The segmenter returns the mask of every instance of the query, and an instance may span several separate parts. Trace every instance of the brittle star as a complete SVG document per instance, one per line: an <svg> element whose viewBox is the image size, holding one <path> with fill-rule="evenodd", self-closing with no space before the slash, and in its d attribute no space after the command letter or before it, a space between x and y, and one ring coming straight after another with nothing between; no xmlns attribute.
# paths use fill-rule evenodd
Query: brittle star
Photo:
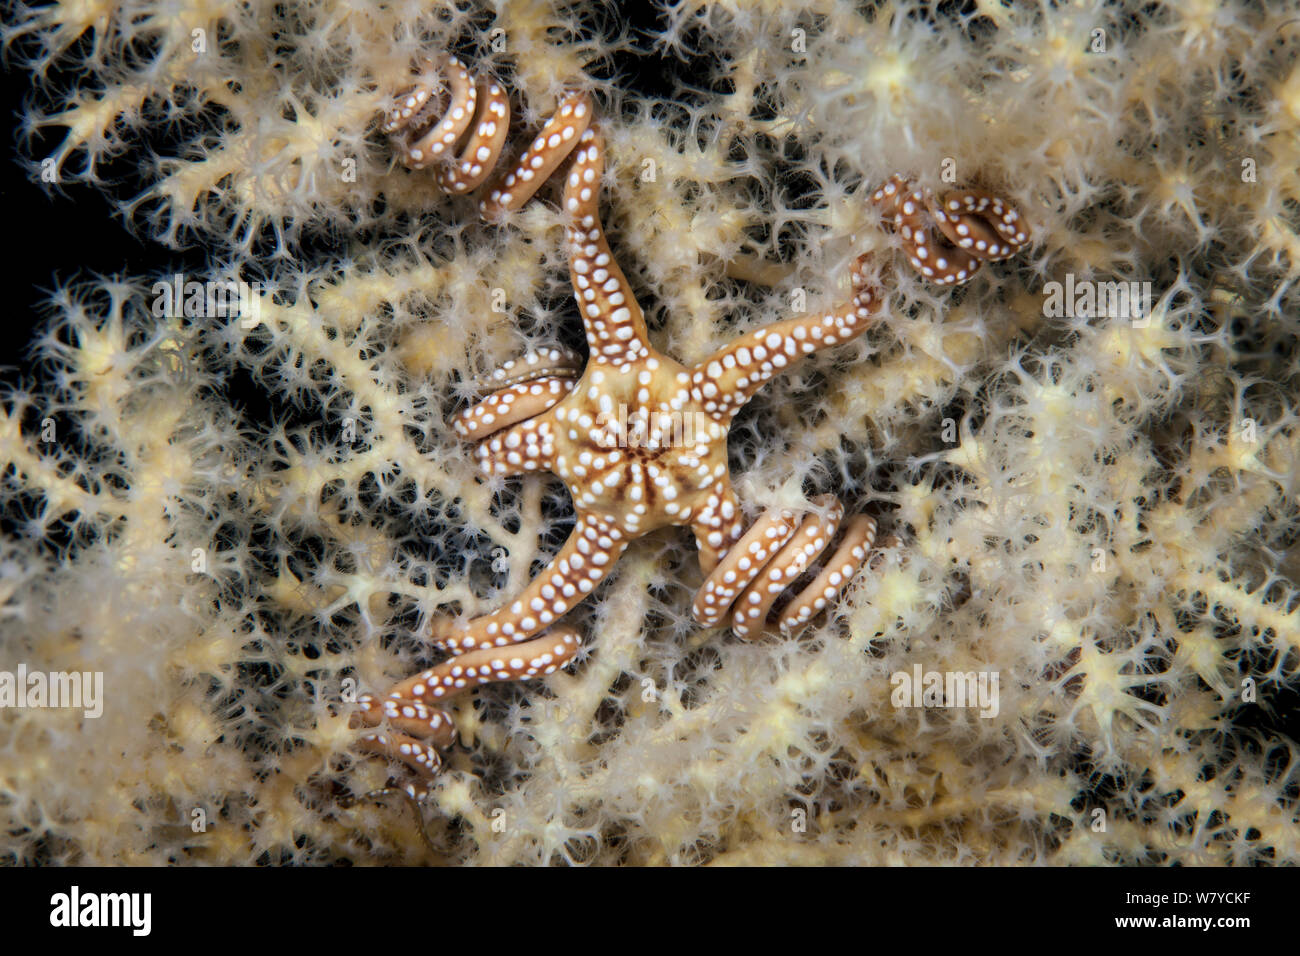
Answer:
<svg viewBox="0 0 1300 956"><path fill-rule="evenodd" d="M430 638L452 658L401 682L380 697L363 695L358 716L369 727L388 721L389 729L365 734L359 745L406 762L427 784L441 765L438 749L455 740L455 728L441 701L484 682L526 679L551 673L575 657L580 639L570 627L549 628L599 584L633 540L668 525L692 528L706 580L694 604L697 619L712 625L734 606L733 627L741 634L763 627L773 602L829 543L843 510L830 498L821 517L779 512L759 520L746 535L727 462L728 429L736 414L768 380L805 355L849 341L867 329L882 297L867 277L867 254L854 261L851 300L828 311L786 320L744 335L693 367L684 366L652 347L643 314L607 243L597 208L604 163L601 136L583 121L575 152L563 189L571 280L584 325L589 355L586 364L560 348L533 353L494 372L491 395L456 416L452 425L463 438L481 441L476 454L481 471L502 477L550 470L564 482L574 502L576 524L563 547L517 598L500 609L464 623L448 623ZM972 192L936 201L895 177L871 197L900 231L912 263L936 282L968 280L983 259L1005 258L1028 240L1015 212L993 196ZM784 630L805 624L861 566L874 540L875 522L861 515L845 528L845 541L816 580L780 612ZM530 153L543 153L553 169L558 138L542 132ZM507 183L537 165L527 152ZM488 202L497 207L504 186L487 189ZM567 99L563 112L571 118L577 100ZM423 796L413 783L406 792Z"/></svg>

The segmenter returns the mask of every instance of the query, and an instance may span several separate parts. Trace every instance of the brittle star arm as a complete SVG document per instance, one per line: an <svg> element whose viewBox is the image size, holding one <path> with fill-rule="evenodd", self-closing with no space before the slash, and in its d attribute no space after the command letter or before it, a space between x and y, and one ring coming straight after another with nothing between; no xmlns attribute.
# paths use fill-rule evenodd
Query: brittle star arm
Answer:
<svg viewBox="0 0 1300 956"><path fill-rule="evenodd" d="M711 573L723 556L741 536L743 529L739 500L731 485L730 477L724 475L714 486L704 504L691 520L691 527L697 543L699 564L705 575Z"/></svg>
<svg viewBox="0 0 1300 956"><path fill-rule="evenodd" d="M695 366L691 371L692 398L720 424L728 424L734 416L770 378L782 372L786 366L807 354L851 340L869 327L880 302L880 291L868 282L866 270L869 256L864 254L856 260L852 272L853 298L834 309L778 322L742 336Z"/></svg>
<svg viewBox="0 0 1300 956"><path fill-rule="evenodd" d="M555 450L554 439L556 423L549 413L513 425L482 441L475 450L474 454L480 470L485 474L506 477L541 471L555 471Z"/></svg>
<svg viewBox="0 0 1300 956"><path fill-rule="evenodd" d="M604 164L602 138L589 128L582 136L565 183L563 202L568 217L567 238L569 243L571 279L586 333L591 363L621 365L640 360L650 354L644 316L631 291L624 274L612 256L599 218L598 201Z"/></svg>
<svg viewBox="0 0 1300 956"><path fill-rule="evenodd" d="M592 591L614 565L629 543L628 537L609 519L579 510L577 521L566 543L541 573L537 575L517 598L496 611L460 624L448 624L432 635L436 644L457 656L486 647L500 647L525 642L549 626Z"/></svg>
<svg viewBox="0 0 1300 956"><path fill-rule="evenodd" d="M360 697L353 725L379 728L386 720L389 727L364 734L358 740L359 749L398 759L417 772L419 783L404 788L412 797L425 795L427 783L435 778L442 765L440 750L452 745L457 733L450 713L442 707L449 698L487 682L523 680L553 672L571 661L580 647L579 636L572 628L558 627L541 636L508 648L486 647L443 662L394 686L383 697L367 694Z"/></svg>
<svg viewBox="0 0 1300 956"><path fill-rule="evenodd" d="M575 657L580 645L577 632L563 626L537 636L596 586L625 550L629 540L612 522L600 516L579 512L577 523L562 549L516 600L505 607L460 626L452 625L433 635L435 644L453 654L452 658L398 683L381 697L369 694L359 697L356 719L362 726L377 727L386 721L389 727L363 734L358 743L362 749L401 760L422 776L421 787L407 786L407 792L418 798L425 792L424 783L434 778L441 766L440 748L448 747L456 737L450 714L440 706L447 698L487 682L524 680L552 673Z"/></svg>

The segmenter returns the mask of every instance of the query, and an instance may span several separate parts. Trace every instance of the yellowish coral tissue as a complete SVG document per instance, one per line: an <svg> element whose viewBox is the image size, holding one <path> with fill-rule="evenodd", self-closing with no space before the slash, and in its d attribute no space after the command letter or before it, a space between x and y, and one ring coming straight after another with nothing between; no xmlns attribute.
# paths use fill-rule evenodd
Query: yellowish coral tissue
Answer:
<svg viewBox="0 0 1300 956"><path fill-rule="evenodd" d="M0 29L12 81L29 86L16 145L33 189L116 255L124 228L154 254L107 260L103 277L61 262L23 278L52 288L27 355L0 390L0 863L943 864L1300 864L1300 500L1300 65L1300 3L974 3L948 14L917 2L689 0L634 13L617 4L88 0L4 6Z"/></svg>

